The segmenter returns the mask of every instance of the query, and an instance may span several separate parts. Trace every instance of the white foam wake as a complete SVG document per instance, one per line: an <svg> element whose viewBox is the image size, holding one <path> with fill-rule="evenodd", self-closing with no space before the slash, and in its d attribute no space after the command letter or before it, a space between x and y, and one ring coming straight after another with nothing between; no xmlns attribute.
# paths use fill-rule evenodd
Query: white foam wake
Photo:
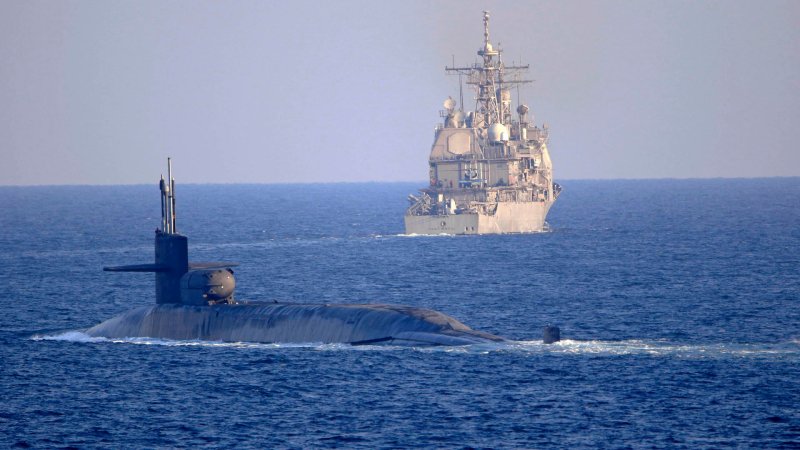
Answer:
<svg viewBox="0 0 800 450"><path fill-rule="evenodd" d="M97 342L106 342L110 340L100 337L93 337L81 331L68 331L62 333L51 335L34 335L29 339L36 341L57 341L80 342L86 343Z"/></svg>
<svg viewBox="0 0 800 450"><path fill-rule="evenodd" d="M318 350L362 350L390 349L390 346L353 346L349 344L337 343L264 343L242 342L231 342L196 340L175 340L143 337L115 338L95 337L78 330L49 335L34 335L30 339L36 341L61 341L81 343L107 343L164 346L171 347L220 347L250 349L274 349L297 348L308 348ZM402 347L393 347L398 349Z"/></svg>
<svg viewBox="0 0 800 450"><path fill-rule="evenodd" d="M589 341L563 340L553 344L544 344L540 341L514 341L507 344L510 348L518 350L539 353L607 355L611 356L620 355L639 355L695 358L772 356L800 357L800 345L793 341L769 344L761 343L754 344L746 343L720 343L698 344L676 343L664 341L633 340L613 341Z"/></svg>
<svg viewBox="0 0 800 450"><path fill-rule="evenodd" d="M698 344L673 343L665 341L632 340L614 341L590 341L564 340L551 344L544 344L541 340L496 342L461 346L417 347L382 345L366 345L354 346L342 343L265 343L188 340L175 340L152 338L117 338L113 339L91 336L82 331L75 330L49 335L35 335L30 338L35 341L61 341L83 343L107 343L180 347L213 347L274 350L294 348L305 348L320 351L387 351L410 350L424 352L438 352L476 354L485 354L499 352L522 352L531 354L612 356L633 355L660 357L694 358L759 357L800 358L800 341L796 340L773 344L721 343Z"/></svg>

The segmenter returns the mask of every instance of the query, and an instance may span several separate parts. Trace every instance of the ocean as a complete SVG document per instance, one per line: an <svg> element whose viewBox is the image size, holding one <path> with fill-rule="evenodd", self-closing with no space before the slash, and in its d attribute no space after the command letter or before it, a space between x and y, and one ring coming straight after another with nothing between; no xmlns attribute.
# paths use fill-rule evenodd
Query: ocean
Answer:
<svg viewBox="0 0 800 450"><path fill-rule="evenodd" d="M125 311L154 301L153 274L102 272L102 266L152 262L154 229L159 225L158 185L0 187L0 261L4 312L0 319L0 446L26 448L195 448L200 447L321 448L800 448L800 178L761 179L567 181L549 217L549 233L485 236L403 236L405 200L421 183L254 185L177 185L178 230L189 237L190 259L236 261L237 299L325 303L390 303L432 308L452 316L475 329L507 337L511 342L451 348L359 347L337 344L268 344L90 338L81 331ZM559 325L563 340L550 346L540 342L545 324Z"/></svg>

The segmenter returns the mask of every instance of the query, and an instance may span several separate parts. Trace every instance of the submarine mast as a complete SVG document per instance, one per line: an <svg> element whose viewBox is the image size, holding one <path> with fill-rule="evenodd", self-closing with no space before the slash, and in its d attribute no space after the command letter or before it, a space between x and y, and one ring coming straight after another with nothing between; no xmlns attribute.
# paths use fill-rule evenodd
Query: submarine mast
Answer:
<svg viewBox="0 0 800 450"><path fill-rule="evenodd" d="M171 158L168 158L168 180L165 181L162 174L159 185L161 194L161 222L162 224L161 229L164 234L177 234L176 223L176 216L175 187L175 183L172 174Z"/></svg>
<svg viewBox="0 0 800 450"><path fill-rule="evenodd" d="M168 158L168 178L165 182L162 175L159 185L161 193L162 209L162 230L156 230L155 241L155 263L166 269L156 272L156 303L181 303L181 278L189 271L188 250L188 240L186 236L181 235L177 232L176 217L175 181L172 175L171 158Z"/></svg>

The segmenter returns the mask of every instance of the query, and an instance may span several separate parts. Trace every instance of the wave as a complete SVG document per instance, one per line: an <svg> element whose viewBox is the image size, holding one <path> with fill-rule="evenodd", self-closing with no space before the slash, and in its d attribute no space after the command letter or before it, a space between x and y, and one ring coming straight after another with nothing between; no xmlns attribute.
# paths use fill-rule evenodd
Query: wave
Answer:
<svg viewBox="0 0 800 450"><path fill-rule="evenodd" d="M75 330L49 335L34 335L30 339L36 341L60 341L82 343L107 343L162 346L173 347L221 347L251 349L274 349L297 348L307 348L321 350L367 350L395 348L399 349L403 347L379 346L353 346L349 344L337 343L268 343L212 341L198 340L176 340L140 337L130 338L108 338L91 336L82 331Z"/></svg>
<svg viewBox="0 0 800 450"><path fill-rule="evenodd" d="M382 345L368 345L354 346L342 343L264 343L187 340L175 340L152 338L121 338L113 339L91 336L82 331L74 330L50 335L34 335L30 339L36 341L61 341L81 343L106 343L182 347L220 347L238 349L256 349L273 350L301 348L323 351L399 351L438 352L474 354L503 353L522 353L548 355L635 356L672 357L696 359L736 357L779 357L800 358L800 342L796 339L785 342L768 344L762 343L720 343L698 344L673 343L665 341L631 340L613 341L592 341L564 340L551 344L545 344L541 341L511 341L448 347L417 347Z"/></svg>
<svg viewBox="0 0 800 450"><path fill-rule="evenodd" d="M516 341L507 343L509 347L524 351L561 354L606 355L610 356L627 355L660 356L694 358L732 357L787 356L800 357L800 345L794 341L790 341L778 343L717 343L697 344L679 343L657 340L585 341L571 340L564 340L551 344L544 344L540 341Z"/></svg>
<svg viewBox="0 0 800 450"><path fill-rule="evenodd" d="M400 233L401 234L390 235L394 237L413 238L425 238L448 237L452 237L467 236L465 235L457 235L444 233L434 234L424 234L412 233L408 234Z"/></svg>

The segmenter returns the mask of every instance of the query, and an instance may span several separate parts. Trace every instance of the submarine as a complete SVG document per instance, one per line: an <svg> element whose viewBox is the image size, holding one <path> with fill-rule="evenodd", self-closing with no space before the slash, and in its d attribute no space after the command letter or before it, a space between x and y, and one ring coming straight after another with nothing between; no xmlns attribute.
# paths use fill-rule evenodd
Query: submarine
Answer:
<svg viewBox="0 0 800 450"><path fill-rule="evenodd" d="M105 272L155 272L155 304L130 310L86 330L87 335L112 339L133 338L268 343L339 343L357 345L442 346L457 346L506 341L501 337L472 329L452 317L431 309L385 304L321 304L260 301L241 301L234 298L236 284L233 268L238 264L223 262L188 262L188 237L178 233L176 223L175 181L172 175L172 162L168 157L166 181L162 174L159 184L161 196L161 225L155 232L155 263L104 267Z"/></svg>

